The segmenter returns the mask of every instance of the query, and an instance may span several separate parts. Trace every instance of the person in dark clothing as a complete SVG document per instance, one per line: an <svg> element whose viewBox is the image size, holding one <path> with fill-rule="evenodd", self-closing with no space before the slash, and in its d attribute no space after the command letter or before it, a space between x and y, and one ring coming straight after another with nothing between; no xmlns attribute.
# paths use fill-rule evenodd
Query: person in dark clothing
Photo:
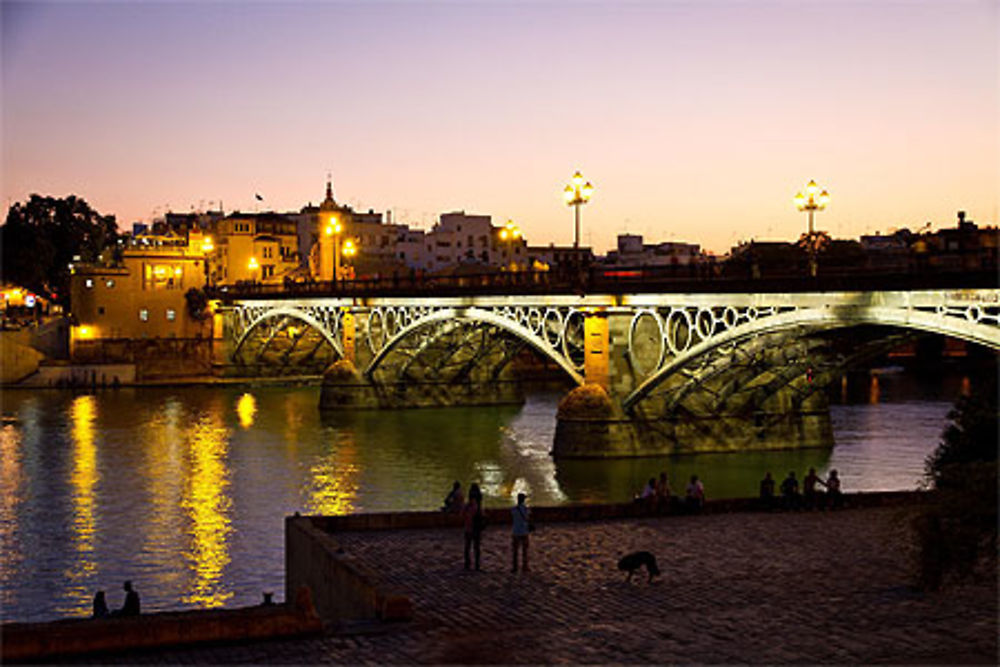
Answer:
<svg viewBox="0 0 1000 667"><path fill-rule="evenodd" d="M759 497L763 508L769 510L773 509L775 496L775 483L770 472L767 472L764 478L760 483Z"/></svg>
<svg viewBox="0 0 1000 667"><path fill-rule="evenodd" d="M125 601L119 613L120 616L138 616L140 613L140 598L138 593L133 589L131 581L125 581L123 587L126 593Z"/></svg>
<svg viewBox="0 0 1000 667"><path fill-rule="evenodd" d="M464 497L461 488L461 484L459 481L455 481L452 489L446 497L442 507L442 511L454 513L458 513L462 511L464 504Z"/></svg>
<svg viewBox="0 0 1000 667"><path fill-rule="evenodd" d="M93 602L93 617L98 618L107 617L109 614L109 610L106 602L105 591L100 590L96 592Z"/></svg>
<svg viewBox="0 0 1000 667"><path fill-rule="evenodd" d="M794 471L790 471L788 475L781 485L781 491L785 508L788 509L798 509L800 505L800 501L799 486Z"/></svg>
<svg viewBox="0 0 1000 667"><path fill-rule="evenodd" d="M481 536L485 523L482 504L483 500L481 491L477 483L472 483L469 488L468 499L462 510L462 514L464 530L464 565L466 570L470 569L471 562L470 555L470 547L473 551L475 569L480 571L480 552Z"/></svg>
<svg viewBox="0 0 1000 667"><path fill-rule="evenodd" d="M803 481L803 487L805 506L808 509L814 509L821 504L822 497L821 492L817 489L817 485L825 485L816 473L815 468L810 468L806 476Z"/></svg>

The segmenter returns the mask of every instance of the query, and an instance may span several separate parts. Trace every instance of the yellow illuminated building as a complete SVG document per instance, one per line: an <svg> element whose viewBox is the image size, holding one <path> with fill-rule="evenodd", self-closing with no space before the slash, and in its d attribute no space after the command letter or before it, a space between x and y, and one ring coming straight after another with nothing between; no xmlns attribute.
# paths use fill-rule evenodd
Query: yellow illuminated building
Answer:
<svg viewBox="0 0 1000 667"><path fill-rule="evenodd" d="M218 221L214 231L214 245L209 264L209 279L212 284L232 284L244 282L281 283L299 268L297 222L284 215L272 213L248 214L236 212Z"/></svg>
<svg viewBox="0 0 1000 667"><path fill-rule="evenodd" d="M120 261L112 265L82 264L72 266L71 289L71 310L75 321L71 331L71 351L77 341L101 339L189 338L211 335L211 322L195 320L188 312L185 294L191 288L199 289L205 286L206 246L215 249L210 238L196 231L184 237L173 234L135 236L122 251Z"/></svg>

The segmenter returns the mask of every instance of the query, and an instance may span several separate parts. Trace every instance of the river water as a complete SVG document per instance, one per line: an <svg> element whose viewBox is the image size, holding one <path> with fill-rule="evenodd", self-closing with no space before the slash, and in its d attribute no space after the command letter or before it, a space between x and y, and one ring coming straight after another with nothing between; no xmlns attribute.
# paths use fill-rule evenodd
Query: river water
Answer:
<svg viewBox="0 0 1000 667"><path fill-rule="evenodd" d="M296 512L323 514L437 508L454 480L481 482L488 506L506 505L521 490L537 505L627 500L651 476L665 469L675 490L694 472L704 480L708 497L754 496L758 480L769 470L780 481L789 470L839 470L846 491L913 489L920 483L924 459L936 446L952 402L961 389L961 376L927 379L889 371L833 397L832 416L836 445L831 449L717 455L703 454L655 459L555 462L550 456L559 392L533 392L523 406L357 413L323 418L318 411L318 387L208 387L120 389L88 394L53 391L5 391L1 398L5 423L0 430L0 599L3 620L41 620L89 613L94 590L107 590L110 607L121 605L121 581L131 579L142 596L144 611L257 604L264 590L283 598L283 517Z"/></svg>

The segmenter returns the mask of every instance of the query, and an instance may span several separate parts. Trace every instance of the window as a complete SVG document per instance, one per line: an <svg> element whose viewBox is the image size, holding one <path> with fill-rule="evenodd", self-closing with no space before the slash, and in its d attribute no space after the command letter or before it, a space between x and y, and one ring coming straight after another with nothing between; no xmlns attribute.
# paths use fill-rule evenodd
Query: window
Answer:
<svg viewBox="0 0 1000 667"><path fill-rule="evenodd" d="M140 321L147 322L149 318L149 313L147 308L143 308L139 310L139 317Z"/></svg>
<svg viewBox="0 0 1000 667"><path fill-rule="evenodd" d="M86 279L85 280L85 287L89 289L93 287L93 280L89 278L88 278Z"/></svg>
<svg viewBox="0 0 1000 667"><path fill-rule="evenodd" d="M99 316L100 315L104 315L105 313L105 309L103 306L99 306L97 310Z"/></svg>
<svg viewBox="0 0 1000 667"><path fill-rule="evenodd" d="M176 319L176 313L175 309L169 308L166 311L166 319L169 321L175 321Z"/></svg>

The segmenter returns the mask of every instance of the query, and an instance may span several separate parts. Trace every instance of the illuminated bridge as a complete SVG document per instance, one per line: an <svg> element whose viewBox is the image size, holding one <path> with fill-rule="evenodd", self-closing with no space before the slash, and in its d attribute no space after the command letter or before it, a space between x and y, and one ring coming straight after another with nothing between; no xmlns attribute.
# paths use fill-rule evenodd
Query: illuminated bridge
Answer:
<svg viewBox="0 0 1000 667"><path fill-rule="evenodd" d="M950 337L1000 351L1000 289L993 287L777 291L711 291L701 282L699 290L616 293L544 293L531 287L518 294L482 293L484 289L451 290L447 296L419 294L420 290L386 289L376 296L321 294L297 291L226 293L218 308L229 362L250 374L329 368L323 400L325 408L402 407L496 403L517 398L510 371L512 361L529 354L577 385L592 383L605 387L611 405L591 405L581 396L582 413L569 404L560 419L556 451L569 455L630 455L710 448L766 448L821 444L830 437L825 386L904 342L925 334ZM331 364L344 358L352 364Z"/></svg>

